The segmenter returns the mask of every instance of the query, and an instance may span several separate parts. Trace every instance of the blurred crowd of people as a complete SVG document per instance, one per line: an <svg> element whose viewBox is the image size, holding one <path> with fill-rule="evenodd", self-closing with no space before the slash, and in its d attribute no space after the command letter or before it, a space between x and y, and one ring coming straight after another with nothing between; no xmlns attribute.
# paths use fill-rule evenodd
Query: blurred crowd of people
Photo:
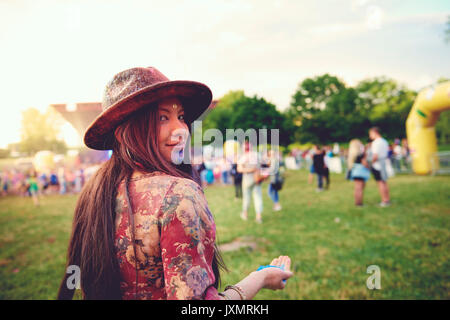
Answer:
<svg viewBox="0 0 450 320"><path fill-rule="evenodd" d="M294 148L289 154L289 156L295 158L296 164L301 168L306 168L312 172L308 180L310 184L314 176L313 165L314 155L318 152L323 154L324 168L330 168L330 159L338 157L343 168L342 172L346 172L349 170L348 166L349 148L343 148L336 144L334 146L324 145L325 146L315 145L309 148L299 149L301 148ZM411 168L411 159L410 150L406 139L401 139L397 138L389 145L387 166L395 173L410 172ZM371 142L368 142L366 146L370 149Z"/></svg>
<svg viewBox="0 0 450 320"><path fill-rule="evenodd" d="M262 213L263 209L262 192L262 182L268 181L268 186L267 193L273 204L273 211L280 211L282 207L280 203L279 192L282 188L283 180L284 162L281 152L273 150L267 150L259 151L246 142L243 148L243 152L230 157L209 157L203 158L201 163L194 166L200 176L203 187L214 185L234 185L234 194L236 200L242 200L242 211L240 215L243 220L248 220L248 213L252 200L254 205L256 222L262 224Z"/></svg>
<svg viewBox="0 0 450 320"><path fill-rule="evenodd" d="M40 196L51 194L75 194L81 191L82 187L92 174L97 170L101 163L91 164L80 163L75 166L60 166L55 169L40 173L31 168L25 169L13 168L0 171L0 192L1 196L12 195L27 196L32 197L36 205L38 205ZM238 164L249 160L246 154L251 151L247 150L242 154L231 158L223 156L217 157L203 157L201 163L193 166L200 176L203 187L215 185L228 186L234 186L235 199L242 199L243 203L242 218L246 220L251 197L253 197L257 220L261 222L262 202L261 183L255 182L254 167L248 173ZM343 172L347 177L355 162L370 161L372 157L371 150L371 142L358 148L364 148L364 159L356 159L351 143L348 148L341 148L336 144L332 146L323 146L315 145L311 148L303 149L296 148L289 153L288 157L294 158L298 168L306 168L309 172L308 183L312 183L317 178L317 192L327 190L330 186L330 167L331 159L338 159ZM274 204L273 210L281 211L278 192L281 188L280 183L283 179L281 173L285 168L285 161L281 152L267 151L251 155L256 159L258 171L266 172L265 176L261 181L269 180L267 193ZM406 140L395 139L393 143L388 146L388 154L385 162L387 175L391 176L397 173L409 171L411 161L410 152ZM277 167L272 167L275 162Z"/></svg>
<svg viewBox="0 0 450 320"><path fill-rule="evenodd" d="M236 198L242 198L242 190L241 186L242 182L242 173L237 170L238 163L240 158L238 157L230 158L221 156L219 157L207 157L199 164L194 165L194 168L200 176L202 182L202 186L204 187L212 185L236 185L236 190L235 194ZM284 166L282 154L278 152L277 154L273 153L270 150L265 152L257 152L257 158L255 160L261 168L269 168L271 161L271 157L276 156L277 161L280 161L281 165Z"/></svg>
<svg viewBox="0 0 450 320"><path fill-rule="evenodd" d="M28 196L32 197L36 205L38 205L40 196L52 194L74 194L79 193L85 183L99 167L99 164L90 165L86 164L81 164L78 166L60 166L59 168L39 173L33 168L20 168L6 169L0 172L0 180L1 196L9 195Z"/></svg>

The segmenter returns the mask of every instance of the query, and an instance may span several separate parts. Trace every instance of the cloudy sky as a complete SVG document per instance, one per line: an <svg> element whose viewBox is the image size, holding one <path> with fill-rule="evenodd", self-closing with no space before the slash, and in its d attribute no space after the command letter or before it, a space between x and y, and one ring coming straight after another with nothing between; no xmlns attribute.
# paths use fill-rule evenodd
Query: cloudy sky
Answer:
<svg viewBox="0 0 450 320"><path fill-rule="evenodd" d="M275 104L280 111L287 108L299 82L304 79L328 72L339 77L350 86L365 78L385 75L417 90L431 84L440 77L450 77L450 44L444 43L444 32L447 19L450 14L450 1L414 0L322 0L314 1L292 0L192 0L138 1L96 0L82 1L0 0L0 91L0 148L20 139L21 111L30 107L46 110L48 104L101 101L104 85L117 72L136 66L155 66L171 79L185 79L201 81L210 86L216 99L230 90L243 89L247 95L257 94ZM75 146L80 140L67 125L63 130L68 143Z"/></svg>

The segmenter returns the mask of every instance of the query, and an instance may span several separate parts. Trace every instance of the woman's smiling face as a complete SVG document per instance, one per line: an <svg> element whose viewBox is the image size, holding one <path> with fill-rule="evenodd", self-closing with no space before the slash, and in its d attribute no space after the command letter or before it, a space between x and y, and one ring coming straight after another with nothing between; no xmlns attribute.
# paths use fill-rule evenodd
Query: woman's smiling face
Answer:
<svg viewBox="0 0 450 320"><path fill-rule="evenodd" d="M188 126L185 122L184 117L184 109L179 99L175 98L168 98L159 102L158 107L158 121L159 125L158 146L159 151L164 159L169 162L176 164L180 163L184 156L183 154L185 145L189 134Z"/></svg>

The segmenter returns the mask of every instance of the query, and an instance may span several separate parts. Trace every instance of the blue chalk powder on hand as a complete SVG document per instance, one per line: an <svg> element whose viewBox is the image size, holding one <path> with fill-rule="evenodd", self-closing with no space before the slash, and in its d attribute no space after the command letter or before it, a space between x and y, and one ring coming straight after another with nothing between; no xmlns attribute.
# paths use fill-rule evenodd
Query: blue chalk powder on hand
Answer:
<svg viewBox="0 0 450 320"><path fill-rule="evenodd" d="M277 268L278 268L284 271L284 266L283 264L280 268L280 266L268 265L262 265L255 271L259 271L263 269L272 267ZM283 283L286 283L286 280L283 280Z"/></svg>

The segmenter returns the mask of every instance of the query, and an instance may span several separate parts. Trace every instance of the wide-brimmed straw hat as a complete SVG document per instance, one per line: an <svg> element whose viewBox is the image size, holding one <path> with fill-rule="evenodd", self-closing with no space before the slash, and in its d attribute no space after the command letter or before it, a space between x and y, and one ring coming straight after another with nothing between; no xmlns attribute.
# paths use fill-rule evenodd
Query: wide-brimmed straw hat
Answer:
<svg viewBox="0 0 450 320"><path fill-rule="evenodd" d="M199 82L183 80L177 80L171 81L157 69L152 67L144 68L140 67L126 70L116 74L106 87L102 104L102 112L87 129L84 136L84 143L90 148L98 150L107 150L112 149L114 138L114 131L118 125L124 122L135 114L139 110L165 98L175 97L179 98L183 105L186 119L191 122L198 118L209 106L212 100L212 92L207 86Z"/></svg>

